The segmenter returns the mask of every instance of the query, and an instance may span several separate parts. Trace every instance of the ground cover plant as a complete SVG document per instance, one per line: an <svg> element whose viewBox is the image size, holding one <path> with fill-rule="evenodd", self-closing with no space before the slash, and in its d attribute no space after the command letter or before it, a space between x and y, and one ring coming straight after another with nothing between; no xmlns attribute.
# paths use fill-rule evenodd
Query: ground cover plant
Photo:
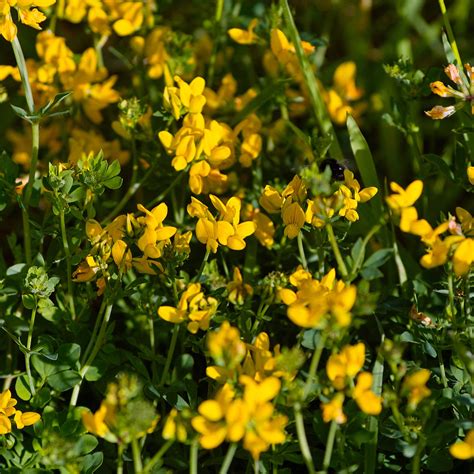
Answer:
<svg viewBox="0 0 474 474"><path fill-rule="evenodd" d="M0 465L1 473L154 473L429 472L471 472L474 467L474 317L472 313L474 242L474 127L474 61L471 37L472 3L468 0L334 1L246 1L0 0L0 326L1 330Z"/></svg>

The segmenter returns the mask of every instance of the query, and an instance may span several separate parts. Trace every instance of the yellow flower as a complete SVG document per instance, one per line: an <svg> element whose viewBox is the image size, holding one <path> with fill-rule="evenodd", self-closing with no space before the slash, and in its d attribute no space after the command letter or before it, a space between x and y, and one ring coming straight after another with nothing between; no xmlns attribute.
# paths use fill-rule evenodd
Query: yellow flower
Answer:
<svg viewBox="0 0 474 474"><path fill-rule="evenodd" d="M228 369L232 369L238 365L244 359L246 352L246 348L245 344L240 338L240 332L236 327L232 327L228 321L224 321L218 330L209 334L207 340L207 345L210 355L218 365Z"/></svg>
<svg viewBox="0 0 474 474"><path fill-rule="evenodd" d="M258 37L254 32L255 27L258 25L258 20L254 18L250 22L247 30L237 28L233 28L229 29L227 33L233 40L239 44L246 45L256 43L258 39Z"/></svg>
<svg viewBox="0 0 474 474"><path fill-rule="evenodd" d="M233 280L227 284L228 300L232 303L238 305L242 305L247 297L251 296L253 293L253 288L248 284L244 283L241 273L238 267L235 267L233 273Z"/></svg>
<svg viewBox="0 0 474 474"><path fill-rule="evenodd" d="M420 180L414 180L405 190L395 182L390 183L390 187L395 194L393 194L387 197L386 200L391 209L398 213L403 209L411 207L418 200L422 193L423 189L423 182Z"/></svg>
<svg viewBox="0 0 474 474"><path fill-rule="evenodd" d="M11 16L11 8L15 8L18 14L18 18L20 22L39 30L41 29L39 24L45 20L46 16L35 7L45 8L54 4L56 0L2 0L0 3L0 33L6 40L11 42L16 36L17 32L17 28Z"/></svg>
<svg viewBox="0 0 474 474"><path fill-rule="evenodd" d="M369 372L361 372L358 376L356 385L352 393L352 397L356 402L361 410L365 413L371 415L379 415L382 409L382 398L374 393L371 389L373 382L373 375Z"/></svg>
<svg viewBox="0 0 474 474"><path fill-rule="evenodd" d="M332 354L327 361L326 370L329 379L337 390L341 390L347 385L347 378L353 379L358 372L362 369L365 359L365 346L363 343L359 343L353 346L347 345L343 347L339 354Z"/></svg>
<svg viewBox="0 0 474 474"><path fill-rule="evenodd" d="M301 327L308 328L321 327L328 322L326 316L332 315L338 325L344 327L350 324L351 318L350 311L355 303L356 295L356 288L352 285L346 286L343 281L335 281L335 270L331 269L320 281L309 278L305 278L295 282L297 287L297 292L286 288L280 290L279 295L284 304L288 306L287 315L291 321Z"/></svg>
<svg viewBox="0 0 474 474"><path fill-rule="evenodd" d="M144 227L144 231L137 243L139 249L143 252L144 256L154 258L161 258L163 247L176 232L176 228L172 226L164 226L163 224L168 212L168 208L165 203L161 203L150 211L140 204L137 205L138 210L146 214L146 217L141 217L137 218L137 222Z"/></svg>
<svg viewBox="0 0 474 474"><path fill-rule="evenodd" d="M34 424L38 421L39 421L41 417L38 413L32 412L23 412L19 410L17 410L14 416L14 420L17 426L17 428L21 429L25 427L26 426L30 426Z"/></svg>
<svg viewBox="0 0 474 474"><path fill-rule="evenodd" d="M354 62L351 61L340 64L336 69L333 78L333 87L328 92L325 97L328 111L333 121L339 125L345 124L348 113L357 118L362 111L362 107L352 107L349 102L357 101L362 97L363 91L357 87L355 82L356 70L356 66Z"/></svg>
<svg viewBox="0 0 474 474"><path fill-rule="evenodd" d="M23 429L24 427L33 425L40 420L41 416L37 413L33 412L23 412L14 408L17 404L17 400L12 397L11 391L8 389L1 393L0 394L0 435L4 435L11 432L12 428L10 417L13 416L16 425L18 429Z"/></svg>
<svg viewBox="0 0 474 474"><path fill-rule="evenodd" d="M217 308L218 302L215 298L205 296L201 289L200 283L190 283L181 296L180 300L177 307L165 306L158 307L158 315L163 319L174 324L179 324L188 320L187 328L192 334L196 334L199 329L206 330L209 328L210 320L215 313Z"/></svg>
<svg viewBox="0 0 474 474"><path fill-rule="evenodd" d="M403 382L402 390L408 393L408 402L411 407L414 408L425 398L430 396L431 390L426 387L426 383L427 383L431 374L430 370L424 369L420 369L406 376Z"/></svg>
<svg viewBox="0 0 474 474"><path fill-rule="evenodd" d="M459 441L450 446L450 454L454 457L458 459L464 460L468 460L474 458L474 430L470 430L467 434L464 441Z"/></svg>
<svg viewBox="0 0 474 474"><path fill-rule="evenodd" d="M344 395L341 393L337 393L330 402L321 404L322 413L323 421L327 423L333 421L334 421L338 424L344 424L347 420L347 416L344 414L343 409Z"/></svg>
<svg viewBox="0 0 474 474"><path fill-rule="evenodd" d="M283 206L282 211L282 219L285 226L284 235L291 239L297 237L301 229L304 225L305 221L305 214L299 203L295 202L291 202L291 200L287 200Z"/></svg>
<svg viewBox="0 0 474 474"><path fill-rule="evenodd" d="M444 98L453 98L457 99L457 104L446 107L438 106L433 107L430 111L425 111L426 115L435 120L443 119L452 115L458 110L464 107L465 103L468 102L471 104L471 112L474 113L474 102L472 98L472 93L474 82L474 76L472 73L473 68L468 64L464 64L467 74L467 78L461 74L457 66L449 64L444 70L449 79L455 83L458 89L447 86L441 81L435 81L429 85L433 93Z"/></svg>
<svg viewBox="0 0 474 474"><path fill-rule="evenodd" d="M474 166L468 166L467 171L467 173L468 179L471 185L474 185Z"/></svg>
<svg viewBox="0 0 474 474"><path fill-rule="evenodd" d="M273 247L274 240L275 228L273 223L269 217L263 213L258 208L254 208L251 204L247 204L244 211L244 215L245 219L250 220L255 224L255 236L262 246L269 248Z"/></svg>
<svg viewBox="0 0 474 474"><path fill-rule="evenodd" d="M169 414L164 425L162 433L163 438L167 440L177 440L183 444L187 439L187 432L186 425L181 418L179 413L174 407Z"/></svg>
<svg viewBox="0 0 474 474"><path fill-rule="evenodd" d="M457 276L462 276L466 275L469 271L474 261L474 239L470 238L466 238L459 244L454 252L452 260L453 266L454 271Z"/></svg>
<svg viewBox="0 0 474 474"><path fill-rule="evenodd" d="M100 408L94 414L87 410L82 413L82 420L85 427L87 431L101 437L105 437L110 431L110 430L106 422L115 416L115 412L113 408L108 404L106 402L102 402Z"/></svg>
<svg viewBox="0 0 474 474"><path fill-rule="evenodd" d="M280 193L274 188L272 186L266 185L264 189L263 193L259 200L260 205L269 213L271 214L280 212L284 202L284 199Z"/></svg>

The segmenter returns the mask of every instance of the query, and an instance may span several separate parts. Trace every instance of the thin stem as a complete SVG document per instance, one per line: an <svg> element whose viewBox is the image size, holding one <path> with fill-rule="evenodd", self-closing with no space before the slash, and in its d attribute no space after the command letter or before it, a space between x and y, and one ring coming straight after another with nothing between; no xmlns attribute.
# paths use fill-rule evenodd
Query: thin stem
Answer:
<svg viewBox="0 0 474 474"><path fill-rule="evenodd" d="M153 206L157 203L164 199L173 188L180 182L184 175L184 173L179 173L176 177L166 189L158 196L148 203L146 207L148 208Z"/></svg>
<svg viewBox="0 0 474 474"><path fill-rule="evenodd" d="M196 276L195 276L193 280L194 282L198 282L203 272L206 262L207 262L210 255L210 251L206 249L206 253L205 254L202 262L198 272Z"/></svg>
<svg viewBox="0 0 474 474"><path fill-rule="evenodd" d="M190 464L189 473L192 474L197 474L198 472L198 451L199 447L197 439L192 442L190 449Z"/></svg>
<svg viewBox="0 0 474 474"><path fill-rule="evenodd" d="M444 388L448 388L448 383L446 375L444 362L441 348L438 348L437 352L440 371L442 381Z"/></svg>
<svg viewBox="0 0 474 474"><path fill-rule="evenodd" d="M237 443L231 443L228 448L227 452L221 467L219 471L219 474L227 474L229 468L232 462L234 456L237 449Z"/></svg>
<svg viewBox="0 0 474 474"><path fill-rule="evenodd" d="M314 351L309 370L307 379L304 387L303 394L304 400L308 396L312 383L315 377L316 373L322 353L324 349L327 336L326 332L322 332L319 339L316 347Z"/></svg>
<svg viewBox="0 0 474 474"><path fill-rule="evenodd" d="M16 35L11 43L20 74L22 83L24 89L28 110L30 114L34 114L35 107L34 102L31 86L29 80L28 71L26 66L26 62L24 56L20 43Z"/></svg>
<svg viewBox="0 0 474 474"><path fill-rule="evenodd" d="M209 66L207 78L207 82L210 87L213 82L215 70L215 66L220 40L221 29L222 31L221 25L223 14L224 0L217 0L216 5L215 18L215 22L214 43L209 62Z"/></svg>
<svg viewBox="0 0 474 474"><path fill-rule="evenodd" d="M308 268L307 262L304 249L302 233L301 230L298 234L297 239L298 247L300 258L302 264L304 269L307 270Z"/></svg>
<svg viewBox="0 0 474 474"><path fill-rule="evenodd" d="M421 456L423 452L425 446L425 442L423 438L420 438L417 447L415 455L413 459L412 468L412 474L419 474L421 471Z"/></svg>
<svg viewBox="0 0 474 474"><path fill-rule="evenodd" d="M106 307L106 299L104 298L99 309L91 337L90 337L88 345L82 357L81 361L81 365L84 365L91 351L99 329L101 324L103 315Z"/></svg>
<svg viewBox="0 0 474 474"><path fill-rule="evenodd" d="M154 321L152 317L148 317L149 330L150 344L151 354L155 354L156 349L155 338L154 325ZM157 368L155 359L153 359L152 362L152 379L154 382L157 378Z"/></svg>
<svg viewBox="0 0 474 474"><path fill-rule="evenodd" d="M74 387L70 402L70 407L76 406L82 382L90 367L98 353L103 343L108 323L109 322L113 306L113 304L111 303L106 306L104 317L101 324L100 330L91 352L86 362L83 366L80 371L81 381Z"/></svg>
<svg viewBox="0 0 474 474"><path fill-rule="evenodd" d="M173 328L172 336L167 356L160 383L160 385L164 385L170 368L173 355L175 350L179 332L179 324L175 324Z"/></svg>
<svg viewBox="0 0 474 474"><path fill-rule="evenodd" d="M135 139L132 142L133 157L134 155L133 162L132 175L129 188L128 188L126 193L112 211L103 219L102 224L106 224L114 219L121 211L129 201L133 197L143 184L150 176L154 169L153 167L147 170L147 171L141 180L137 182L138 167L138 163L136 155L135 147Z"/></svg>
<svg viewBox="0 0 474 474"><path fill-rule="evenodd" d="M32 342L33 333L37 309L36 303L32 311L30 321L26 347L28 352L25 355L25 365L31 394L34 395L36 394L34 382L31 371L30 363L30 359L31 355L30 354Z"/></svg>
<svg viewBox="0 0 474 474"><path fill-rule="evenodd" d="M447 11L444 0L438 0L440 8L442 14L445 27L449 42L451 46L454 55L459 67L461 68L463 64L460 55L454 35L447 13Z"/></svg>
<svg viewBox="0 0 474 474"><path fill-rule="evenodd" d="M339 270L343 278L346 279L348 275L347 268L340 252L340 250L331 224L327 222L326 227L327 232L329 240L331 246L338 265Z"/></svg>
<svg viewBox="0 0 474 474"><path fill-rule="evenodd" d="M163 456L172 445L174 442L174 440L168 440L160 449L150 460L145 466L143 470L143 473L145 474L151 471L152 468L160 461Z"/></svg>
<svg viewBox="0 0 474 474"><path fill-rule="evenodd" d="M449 269L448 280L448 285L449 307L449 316L452 322L453 321L454 321L455 316L455 312L454 293L454 283L453 272L451 268Z"/></svg>
<svg viewBox="0 0 474 474"><path fill-rule="evenodd" d="M123 454L125 447L125 445L124 444L119 442L117 446L118 451L117 458L117 465L116 474L123 474Z"/></svg>
<svg viewBox="0 0 474 474"><path fill-rule="evenodd" d="M334 419L331 423L326 444L326 446L323 461L323 472L326 473L330 465L334 444L335 436L338 426Z"/></svg>
<svg viewBox="0 0 474 474"><path fill-rule="evenodd" d="M301 452L303 456L304 461L308 470L309 474L315 474L315 471L312 457L307 440L304 426L304 422L301 409L301 404L297 402L294 406L294 412L295 416L296 428L298 438Z"/></svg>
<svg viewBox="0 0 474 474"><path fill-rule="evenodd" d="M287 0L280 0L280 5L283 11L283 15L286 23L289 30L290 38L293 43L308 91L311 104L314 111L318 127L323 134L331 136L332 140L330 147L330 151L333 157L337 160L343 160L343 155L336 134L325 105L321 92L320 87L317 82L311 65L303 50L300 37L297 29Z"/></svg>
<svg viewBox="0 0 474 474"><path fill-rule="evenodd" d="M60 216L60 222L62 239L64 250L66 256L67 274L67 279L68 297L72 320L76 320L76 313L75 308L73 288L72 281L72 276L71 255L67 236L64 211L61 209Z"/></svg>
<svg viewBox="0 0 474 474"><path fill-rule="evenodd" d="M260 470L259 467L260 469L259 461L260 460L256 459L254 461L254 474L259 474Z"/></svg>
<svg viewBox="0 0 474 474"><path fill-rule="evenodd" d="M139 446L137 438L133 438L131 443L132 447L132 451L134 468L135 474L138 474L143 472L143 467L142 463L140 446Z"/></svg>

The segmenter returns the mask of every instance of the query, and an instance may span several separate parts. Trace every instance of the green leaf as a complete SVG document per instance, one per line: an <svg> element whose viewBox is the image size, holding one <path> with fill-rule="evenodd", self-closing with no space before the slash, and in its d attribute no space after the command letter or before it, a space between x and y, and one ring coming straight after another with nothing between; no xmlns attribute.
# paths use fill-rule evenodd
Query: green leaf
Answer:
<svg viewBox="0 0 474 474"><path fill-rule="evenodd" d="M387 248L378 250L374 253L364 262L363 269L372 268L377 268L383 265L390 258L393 253L393 249Z"/></svg>
<svg viewBox="0 0 474 474"><path fill-rule="evenodd" d="M104 182L104 186L105 186L110 189L119 189L121 186L123 182L123 179L120 177L119 176L115 176L115 177L109 179Z"/></svg>
<svg viewBox="0 0 474 474"><path fill-rule="evenodd" d="M80 438L74 447L74 451L77 456L82 456L87 454L94 450L98 446L98 441L96 437L90 434L83 434Z"/></svg>
<svg viewBox="0 0 474 474"><path fill-rule="evenodd" d="M36 299L34 295L30 294L23 294L22 297L22 302L26 309L32 310L35 308L36 304Z"/></svg>
<svg viewBox="0 0 474 474"><path fill-rule="evenodd" d="M91 474L97 471L101 466L103 462L103 457L104 457L102 452L96 452L96 453L85 455L82 461L82 474Z"/></svg>
<svg viewBox="0 0 474 474"><path fill-rule="evenodd" d="M368 145L354 118L350 114L347 118L347 126L349 134L351 146L364 186L367 187L373 186L375 187L380 191L370 200L369 204L375 209L375 217L378 221L383 214L384 213L381 195L381 186L377 174L372 154Z"/></svg>
<svg viewBox="0 0 474 474"><path fill-rule="evenodd" d="M30 390L27 375L23 374L16 379L15 384L15 392L18 397L23 400L26 401L30 400L30 399L32 395Z"/></svg>
<svg viewBox="0 0 474 474"><path fill-rule="evenodd" d="M72 388L81 381L81 376L77 371L68 369L54 373L47 378L47 383L55 390L62 392L66 391Z"/></svg>

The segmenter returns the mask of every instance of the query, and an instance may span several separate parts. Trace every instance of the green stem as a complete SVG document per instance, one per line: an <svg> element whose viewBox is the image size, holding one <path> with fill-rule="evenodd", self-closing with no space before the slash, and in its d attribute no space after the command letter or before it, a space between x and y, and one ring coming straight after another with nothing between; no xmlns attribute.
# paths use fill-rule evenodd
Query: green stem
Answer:
<svg viewBox="0 0 474 474"><path fill-rule="evenodd" d="M81 359L81 366L84 365L91 351L99 329L101 324L103 315L106 307L106 299L104 298L99 309L91 337L90 337L88 345L85 350Z"/></svg>
<svg viewBox="0 0 474 474"><path fill-rule="evenodd" d="M330 465L334 444L335 435L338 427L337 423L333 420L331 423L328 435L324 456L323 461L323 472L326 473Z"/></svg>
<svg viewBox="0 0 474 474"><path fill-rule="evenodd" d="M20 43L16 35L12 42L11 42L14 54L20 74L29 113L32 115L34 114L35 108L33 96L31 86L29 80L28 71L26 66L26 62L24 56Z"/></svg>
<svg viewBox="0 0 474 474"><path fill-rule="evenodd" d="M146 207L148 208L153 206L164 199L168 194L181 180L185 174L186 173L179 173L176 177L166 189L158 196L154 199L148 203Z"/></svg>
<svg viewBox="0 0 474 474"><path fill-rule="evenodd" d="M123 474L123 454L125 447L124 443L119 442L117 446L118 451L117 458L117 465L116 474Z"/></svg>
<svg viewBox="0 0 474 474"><path fill-rule="evenodd" d="M313 381L315 377L322 353L324 349L327 336L326 332L322 332L319 339L316 347L314 351L309 370L307 379L304 387L303 394L303 399L306 399L308 395Z"/></svg>
<svg viewBox="0 0 474 474"><path fill-rule="evenodd" d="M449 269L448 280L448 286L449 308L449 315L451 322L453 322L455 317L455 313L454 292L454 283L453 272L452 268Z"/></svg>
<svg viewBox="0 0 474 474"><path fill-rule="evenodd" d="M190 449L190 464L189 473L192 474L198 474L198 451L199 447L197 439L192 442Z"/></svg>
<svg viewBox="0 0 474 474"><path fill-rule="evenodd" d="M331 246L338 265L339 270L343 278L345 279L348 277L348 273L347 268L340 252L340 250L331 224L327 222L326 227L327 232L329 240Z"/></svg>
<svg viewBox="0 0 474 474"><path fill-rule="evenodd" d="M140 446L139 446L137 438L133 438L131 443L132 447L132 451L134 468L135 474L141 474L143 471L143 467L142 463Z"/></svg>
<svg viewBox="0 0 474 474"><path fill-rule="evenodd" d="M221 467L219 471L219 474L227 474L229 468L232 462L234 456L237 449L237 443L231 443L228 448L227 452Z"/></svg>
<svg viewBox="0 0 474 474"><path fill-rule="evenodd" d="M194 277L193 281L195 282L199 282L199 280L203 272L206 262L207 262L210 255L210 251L206 249L206 253L205 254L198 272L196 276Z"/></svg>
<svg viewBox="0 0 474 474"><path fill-rule="evenodd" d="M307 270L308 268L307 262L304 249L303 242L302 232L301 231L298 233L297 240L300 259L304 269Z"/></svg>
<svg viewBox="0 0 474 474"><path fill-rule="evenodd" d="M444 388L448 388L448 383L446 375L444 362L442 354L442 349L439 347L437 351L440 371L442 381Z"/></svg>
<svg viewBox="0 0 474 474"><path fill-rule="evenodd" d="M151 353L154 355L156 351L155 335L154 328L154 321L152 317L148 317L149 329L150 345ZM152 361L152 380L155 381L157 380L157 370L156 361L154 358Z"/></svg>
<svg viewBox="0 0 474 474"><path fill-rule="evenodd" d="M72 276L71 255L68 241L66 228L64 211L62 209L60 212L60 222L62 239L64 250L66 256L67 274L67 279L68 297L72 320L76 320L76 313L75 308L73 288L72 281Z"/></svg>
<svg viewBox="0 0 474 474"><path fill-rule="evenodd" d="M160 449L150 460L145 466L143 470L143 473L145 474L151 471L152 468L160 461L163 456L172 445L174 442L174 440L168 440Z"/></svg>
<svg viewBox="0 0 474 474"><path fill-rule="evenodd" d="M301 405L299 402L294 405L294 412L295 416L296 428L298 438L301 452L309 474L315 474L315 471L312 457L307 440L305 431Z"/></svg>
<svg viewBox="0 0 474 474"><path fill-rule="evenodd" d="M136 156L135 147L135 140L132 141L133 159L133 164L131 181L127 191L119 202L115 207L103 220L101 224L103 225L108 223L114 219L122 210L132 197L133 197L143 184L149 177L154 170L153 166L149 168L141 180L137 182L138 166L138 161Z"/></svg>
<svg viewBox="0 0 474 474"><path fill-rule="evenodd" d="M447 11L444 0L438 0L444 23L447 35L455 58L458 63L458 67L461 68L463 64L460 55L454 35L447 13Z"/></svg>
<svg viewBox="0 0 474 474"><path fill-rule="evenodd" d="M318 84L315 77L314 72L303 50L300 37L297 29L287 0L280 0L280 3L286 23L288 27L290 38L295 48L297 57L303 74L309 95L310 102L314 111L318 127L323 134L331 136L332 140L330 147L330 151L333 157L337 160L343 160L344 158L334 128L330 119Z"/></svg>
<svg viewBox="0 0 474 474"><path fill-rule="evenodd" d="M425 446L425 442L424 439L420 438L417 447L415 455L413 459L412 468L412 474L419 474L421 471L421 456L423 452Z"/></svg>
<svg viewBox="0 0 474 474"><path fill-rule="evenodd" d="M221 25L223 14L224 0L217 0L216 5L215 18L215 22L214 41L210 59L209 62L209 68L207 77L207 81L209 88L212 84L214 79L215 67L216 60L219 47L221 32L222 28Z"/></svg>
<svg viewBox="0 0 474 474"><path fill-rule="evenodd" d="M164 385L170 368L173 355L175 350L179 332L179 324L174 324L173 329L172 336L167 356L160 383L160 386Z"/></svg>
<svg viewBox="0 0 474 474"><path fill-rule="evenodd" d="M31 394L34 395L36 394L35 388L34 381L32 376L30 363L32 340L35 321L37 310L36 303L32 311L30 321L26 347L28 352L25 355L25 365Z"/></svg>
<svg viewBox="0 0 474 474"><path fill-rule="evenodd" d="M88 358L83 366L80 371L81 381L74 387L70 402L70 407L76 406L82 382L90 367L101 348L103 343L104 338L106 333L107 326L110 319L113 306L113 303L109 303L106 307L104 315L98 335L91 352Z"/></svg>

